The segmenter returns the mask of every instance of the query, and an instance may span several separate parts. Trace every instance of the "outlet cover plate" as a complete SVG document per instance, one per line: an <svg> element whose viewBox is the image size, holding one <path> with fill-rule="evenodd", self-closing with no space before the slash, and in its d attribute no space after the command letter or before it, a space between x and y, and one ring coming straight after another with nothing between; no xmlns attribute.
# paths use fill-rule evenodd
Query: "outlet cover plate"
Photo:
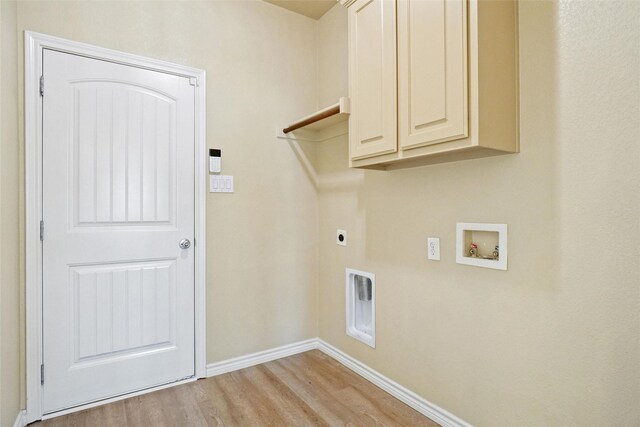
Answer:
<svg viewBox="0 0 640 427"><path fill-rule="evenodd" d="M336 239L336 244L343 246L347 246L347 232L344 230L339 229L337 230Z"/></svg>
<svg viewBox="0 0 640 427"><path fill-rule="evenodd" d="M428 255L428 259L431 260L435 260L439 261L441 259L440 256L440 239L435 237L428 237L427 247Z"/></svg>

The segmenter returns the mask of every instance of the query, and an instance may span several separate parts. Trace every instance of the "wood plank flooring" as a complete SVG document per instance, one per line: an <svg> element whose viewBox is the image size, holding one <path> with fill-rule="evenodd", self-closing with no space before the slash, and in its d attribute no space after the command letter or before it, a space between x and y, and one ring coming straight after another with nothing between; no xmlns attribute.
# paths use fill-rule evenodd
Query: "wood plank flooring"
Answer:
<svg viewBox="0 0 640 427"><path fill-rule="evenodd" d="M30 425L34 427L62 427L215 426L421 426L434 427L438 425L321 352L315 350L230 373L120 401Z"/></svg>

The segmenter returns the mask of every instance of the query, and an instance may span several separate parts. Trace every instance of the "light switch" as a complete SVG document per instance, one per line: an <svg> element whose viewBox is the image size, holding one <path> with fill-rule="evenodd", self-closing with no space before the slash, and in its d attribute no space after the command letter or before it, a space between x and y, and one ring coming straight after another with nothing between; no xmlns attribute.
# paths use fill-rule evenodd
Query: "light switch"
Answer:
<svg viewBox="0 0 640 427"><path fill-rule="evenodd" d="M233 176L219 175L210 175L210 192L215 193L215 192L230 193L234 193L234 181Z"/></svg>

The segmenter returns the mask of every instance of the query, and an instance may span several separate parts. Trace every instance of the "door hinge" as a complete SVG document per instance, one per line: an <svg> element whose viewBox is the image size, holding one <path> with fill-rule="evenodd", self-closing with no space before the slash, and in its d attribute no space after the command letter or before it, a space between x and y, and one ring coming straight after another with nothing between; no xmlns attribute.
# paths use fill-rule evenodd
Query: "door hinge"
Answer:
<svg viewBox="0 0 640 427"><path fill-rule="evenodd" d="M40 222L40 240L43 241L44 239L44 222L42 219Z"/></svg>
<svg viewBox="0 0 640 427"><path fill-rule="evenodd" d="M44 364L41 364L40 372L41 374L41 385L44 385Z"/></svg>
<svg viewBox="0 0 640 427"><path fill-rule="evenodd" d="M40 92L40 96L43 97L44 93L44 76L40 76L39 85Z"/></svg>

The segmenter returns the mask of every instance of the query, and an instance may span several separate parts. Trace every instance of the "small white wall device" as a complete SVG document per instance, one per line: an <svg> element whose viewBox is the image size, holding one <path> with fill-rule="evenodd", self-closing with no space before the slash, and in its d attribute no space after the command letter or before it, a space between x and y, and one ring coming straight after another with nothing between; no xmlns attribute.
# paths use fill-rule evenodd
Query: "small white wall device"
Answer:
<svg viewBox="0 0 640 427"><path fill-rule="evenodd" d="M219 149L210 149L209 152L209 172L212 173L220 173L221 171L221 150Z"/></svg>

